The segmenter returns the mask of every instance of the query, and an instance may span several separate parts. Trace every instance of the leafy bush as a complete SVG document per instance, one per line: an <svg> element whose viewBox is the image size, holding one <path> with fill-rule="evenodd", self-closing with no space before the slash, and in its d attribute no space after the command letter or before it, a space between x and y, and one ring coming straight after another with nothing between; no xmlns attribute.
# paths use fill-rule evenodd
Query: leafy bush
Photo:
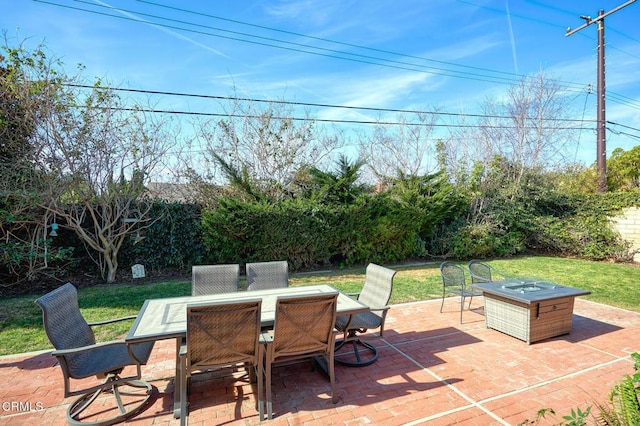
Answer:
<svg viewBox="0 0 640 426"><path fill-rule="evenodd" d="M598 425L616 426L631 426L640 425L640 353L635 352L631 355L634 360L634 364L635 372L634 376L627 375L618 383L613 387L609 395L607 404L600 403L596 404L599 410L599 414L595 416Z"/></svg>
<svg viewBox="0 0 640 426"><path fill-rule="evenodd" d="M513 255L524 251L525 247L525 242L524 237L520 232L506 230L492 224L484 223L486 224L467 224L457 229L448 236L448 241L441 248L443 255L459 259L500 257Z"/></svg>
<svg viewBox="0 0 640 426"><path fill-rule="evenodd" d="M151 218L156 221L149 227L140 231L141 240L136 240L136 234L131 238L122 249L120 257L122 266L129 269L133 264L140 263L154 270L175 269L182 271L188 271L192 265L202 263L206 256L206 250L202 240L201 219L200 207L191 204L155 202L151 211Z"/></svg>
<svg viewBox="0 0 640 426"><path fill-rule="evenodd" d="M218 208L203 212L203 238L211 254L211 261L219 263L241 263L282 259L287 259L294 270L304 269L324 264L351 265L369 262L392 262L404 260L412 255L416 250L418 210L402 207L398 202L383 195L360 197L349 205L336 204L330 205L307 199L291 199L273 203L263 201L247 202L229 198L221 199Z"/></svg>

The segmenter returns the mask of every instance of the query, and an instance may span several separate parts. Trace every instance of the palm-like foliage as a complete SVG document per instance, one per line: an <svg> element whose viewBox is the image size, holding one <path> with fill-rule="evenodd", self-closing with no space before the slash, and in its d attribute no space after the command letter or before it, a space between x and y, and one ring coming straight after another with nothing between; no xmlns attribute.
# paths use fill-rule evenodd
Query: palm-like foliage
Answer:
<svg viewBox="0 0 640 426"><path fill-rule="evenodd" d="M635 368L636 372L633 377L628 375L623 378L622 381L615 385L611 391L609 397L609 404L604 404L598 403L597 406L600 412L596 418L597 425L608 426L633 426L640 425L640 353L633 353L632 356L635 360Z"/></svg>
<svg viewBox="0 0 640 426"><path fill-rule="evenodd" d="M312 184L312 197L321 199L327 203L348 204L352 202L365 192L365 186L358 183L360 169L367 163L362 159L358 159L352 162L344 155L342 154L336 162L336 169L332 172L326 172L314 167L308 170Z"/></svg>

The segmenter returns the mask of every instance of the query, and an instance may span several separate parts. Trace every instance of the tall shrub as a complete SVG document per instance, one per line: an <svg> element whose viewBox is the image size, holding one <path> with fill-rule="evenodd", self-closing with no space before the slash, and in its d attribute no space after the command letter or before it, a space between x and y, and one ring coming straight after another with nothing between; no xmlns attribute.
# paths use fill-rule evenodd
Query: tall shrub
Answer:
<svg viewBox="0 0 640 426"><path fill-rule="evenodd" d="M417 233L417 211L406 207L384 195L359 197L356 202L348 205L329 205L307 199L289 199L277 203L261 202L246 202L228 198L223 198L217 208L203 212L204 240L214 262L246 262L288 259L293 269L303 269L325 264L346 265L362 264L373 261L385 263L404 260L414 253Z"/></svg>

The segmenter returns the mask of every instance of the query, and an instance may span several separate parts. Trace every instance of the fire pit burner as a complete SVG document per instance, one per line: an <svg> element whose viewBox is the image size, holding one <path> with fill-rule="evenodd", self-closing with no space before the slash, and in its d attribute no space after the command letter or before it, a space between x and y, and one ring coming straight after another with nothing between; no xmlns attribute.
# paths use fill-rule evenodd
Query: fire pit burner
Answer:
<svg viewBox="0 0 640 426"><path fill-rule="evenodd" d="M525 293L538 291L545 290L551 290L556 288L556 285L551 285L547 283L529 282L518 283L520 284L510 285L503 285L502 288L506 290L517 291L515 292Z"/></svg>

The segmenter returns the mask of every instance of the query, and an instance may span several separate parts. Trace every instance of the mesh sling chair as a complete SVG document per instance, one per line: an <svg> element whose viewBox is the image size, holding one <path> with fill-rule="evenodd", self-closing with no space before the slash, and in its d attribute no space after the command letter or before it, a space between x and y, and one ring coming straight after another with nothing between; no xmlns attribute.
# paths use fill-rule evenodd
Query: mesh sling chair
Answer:
<svg viewBox="0 0 640 426"><path fill-rule="evenodd" d="M239 281L239 264L226 264L224 265L196 265L192 267L192 296L232 292L238 291Z"/></svg>
<svg viewBox="0 0 640 426"><path fill-rule="evenodd" d="M181 425L185 424L188 413L187 402L187 395L188 381L194 371L218 369L230 367L244 363L249 369L250 378L257 377L257 388L258 393L257 402L260 418L263 418L262 363L263 348L260 341L261 309L261 299L254 299L235 303L224 302L187 305L187 328L186 343L181 346L179 354L180 389L175 390L180 392L180 413ZM257 370L254 377L252 369Z"/></svg>
<svg viewBox="0 0 640 426"><path fill-rule="evenodd" d="M470 274L472 283L483 283L492 281L492 268L487 264L479 260L472 260L468 262L468 267Z"/></svg>
<svg viewBox="0 0 640 426"><path fill-rule="evenodd" d="M460 296L460 324L462 322L465 299L469 296L469 309L470 309L473 297L482 295L482 292L473 290L467 288L464 269L460 266L452 262L443 262L440 267L441 274L443 282L443 286L442 301L440 311L441 313L443 308L446 294L449 293L453 293Z"/></svg>
<svg viewBox="0 0 640 426"><path fill-rule="evenodd" d="M337 403L337 396L335 388L335 370L334 365L335 335L333 330L336 318L336 309L338 292L328 294L304 296L286 296L277 298L273 333L263 332L262 339L266 346L265 370L267 418L272 419L271 371L274 364L289 362L300 359L322 357L330 379L332 402ZM261 414L260 420L264 419Z"/></svg>
<svg viewBox="0 0 640 426"><path fill-rule="evenodd" d="M287 261L272 261L268 262L246 263L247 291L257 290L279 288L285 288L289 286L288 279L288 265Z"/></svg>
<svg viewBox="0 0 640 426"><path fill-rule="evenodd" d="M138 413L152 396L154 388L148 383L140 380L141 374L141 365L147 363L154 341L130 345L122 341L114 341L97 344L91 326L101 325L135 318L135 316L122 318L101 322L87 323L79 310L76 287L68 283L34 301L42 308L45 332L55 349L52 353L58 360L64 379L64 397L80 395L67 409L67 420L69 424L76 425L90 424L95 425L108 425L122 421ZM119 413L107 419L101 418L91 421L81 421L91 417L91 405L104 393L111 393L115 399ZM100 384L80 389L71 390L71 379L83 379L94 375L105 381ZM137 388L145 390L146 396L131 403L123 404L122 397L130 395L128 389ZM136 365L136 375L121 378L124 367Z"/></svg>
<svg viewBox="0 0 640 426"><path fill-rule="evenodd" d="M365 282L361 291L357 296L357 300L369 307L370 311L347 316L338 316L336 320L336 329L343 333L343 339L337 343L336 351L340 350L346 343L351 342L355 361L351 361L342 357L336 357L336 362L350 366L366 366L375 362L378 357L378 352L374 345L362 340L374 339L383 337L385 319L389 308L388 304L392 291L393 281L396 271L371 263L366 267ZM362 347L368 356L363 359ZM367 330L379 330L371 333Z"/></svg>

